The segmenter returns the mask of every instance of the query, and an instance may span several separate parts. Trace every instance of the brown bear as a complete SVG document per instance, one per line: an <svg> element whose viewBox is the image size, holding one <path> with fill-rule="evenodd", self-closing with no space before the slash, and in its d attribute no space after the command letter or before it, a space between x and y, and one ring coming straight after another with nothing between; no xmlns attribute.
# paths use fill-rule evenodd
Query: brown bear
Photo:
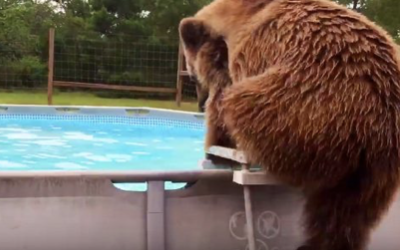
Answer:
<svg viewBox="0 0 400 250"><path fill-rule="evenodd" d="M201 90L198 97L198 112L203 113L205 112L205 106L206 102L208 99L208 91L204 90Z"/></svg>
<svg viewBox="0 0 400 250"><path fill-rule="evenodd" d="M306 228L308 237L302 249L323 250L362 250L366 248L372 229L378 224L392 202L400 181L400 61L396 53L395 44L385 31L360 14L327 0L215 0L192 17L182 20L180 27L181 36L186 50L195 54L210 36L221 35L228 46L229 72L232 84L225 88L221 97L219 112L227 129L238 149L243 150L251 163L261 165L269 172L289 184L304 189L307 199L305 210ZM205 79L210 72L195 72L199 78Z"/></svg>
<svg viewBox="0 0 400 250"><path fill-rule="evenodd" d="M201 35L196 35L190 34L191 30L202 32L202 30L194 29L188 25L189 31L181 31L181 35L187 36L183 40L189 39L192 37L199 37L194 42L184 44L184 53L186 60L186 67L190 75L195 78L200 84L203 92L207 93L207 100L205 104L205 110L207 126L207 131L205 141L205 150L207 151L210 146L214 146L235 147L235 144L228 135L220 114L220 103L222 99L222 92L227 86L231 85L231 80L229 75L228 62L228 53L226 45L221 36L214 36L208 32ZM215 164L224 163L233 163L214 156L206 154L206 158L212 160Z"/></svg>

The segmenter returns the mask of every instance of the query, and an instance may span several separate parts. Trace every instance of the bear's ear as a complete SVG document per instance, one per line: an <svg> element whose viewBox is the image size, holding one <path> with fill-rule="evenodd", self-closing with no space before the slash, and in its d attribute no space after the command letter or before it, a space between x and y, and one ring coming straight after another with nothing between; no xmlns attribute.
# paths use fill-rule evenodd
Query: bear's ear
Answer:
<svg viewBox="0 0 400 250"><path fill-rule="evenodd" d="M192 52L197 52L199 48L203 45L209 36L209 32L206 27L204 23L200 20L193 18L184 18L180 23L179 27L179 31L180 37L184 45L184 47Z"/></svg>

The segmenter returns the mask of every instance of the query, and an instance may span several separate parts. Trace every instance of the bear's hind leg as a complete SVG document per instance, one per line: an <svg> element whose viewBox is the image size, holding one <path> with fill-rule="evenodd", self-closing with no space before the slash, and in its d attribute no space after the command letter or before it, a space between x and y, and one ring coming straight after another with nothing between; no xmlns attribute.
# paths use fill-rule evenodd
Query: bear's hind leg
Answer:
<svg viewBox="0 0 400 250"><path fill-rule="evenodd" d="M379 174L364 170L360 170L335 188L321 191L317 191L309 196L305 207L306 225L306 232L309 238L306 243L306 246L298 249L305 250L365 250L368 243L370 234L373 228L380 220L388 208L397 189L398 181L398 170L395 166L391 171L385 168L380 169Z"/></svg>

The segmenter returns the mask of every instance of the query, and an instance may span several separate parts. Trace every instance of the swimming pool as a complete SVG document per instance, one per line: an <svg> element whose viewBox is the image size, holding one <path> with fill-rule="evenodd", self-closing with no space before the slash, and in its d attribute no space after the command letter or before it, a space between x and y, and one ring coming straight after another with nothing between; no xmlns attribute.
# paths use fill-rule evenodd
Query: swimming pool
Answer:
<svg viewBox="0 0 400 250"><path fill-rule="evenodd" d="M146 108L64 107L2 105L0 109L0 170L38 171L77 170L81 171L100 170L190 170L198 169L198 163L204 156L204 123L202 115L195 113L170 111ZM117 187L124 189L145 190L147 185L143 184L118 184ZM182 183L175 184L166 183L167 190L182 187Z"/></svg>

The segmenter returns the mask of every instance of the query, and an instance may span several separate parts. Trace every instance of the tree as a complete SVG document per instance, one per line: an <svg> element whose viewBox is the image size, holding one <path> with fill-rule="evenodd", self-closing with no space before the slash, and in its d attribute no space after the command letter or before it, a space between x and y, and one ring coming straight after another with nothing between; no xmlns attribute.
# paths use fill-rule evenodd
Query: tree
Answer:
<svg viewBox="0 0 400 250"><path fill-rule="evenodd" d="M178 35L178 26L181 19L188 16L195 14L201 7L207 4L213 0L153 0L151 1L147 1L145 10L146 9L149 13L150 24L156 34L161 36L168 37L171 39L177 39Z"/></svg>
<svg viewBox="0 0 400 250"><path fill-rule="evenodd" d="M400 42L400 0L334 0L337 2L350 8L360 12L376 23L381 26L391 34L396 41Z"/></svg>
<svg viewBox="0 0 400 250"><path fill-rule="evenodd" d="M48 29L53 26L56 30L56 78L74 81L80 81L143 85L158 84L157 86L175 86L178 43L178 27L180 20L184 17L192 15L213 0L55 0L0 0L0 70L2 74L13 75L12 84L31 86L45 85L48 44ZM363 14L383 27L400 43L400 0L333 0Z"/></svg>
<svg viewBox="0 0 400 250"><path fill-rule="evenodd" d="M365 5L363 9L363 13L372 20L383 27L385 29L399 42L400 42L400 0L365 0Z"/></svg>
<svg viewBox="0 0 400 250"><path fill-rule="evenodd" d="M32 1L9 1L1 0L0 5L0 66L2 70L9 78L13 79L13 84L33 87L36 84L40 85L44 83L46 68L46 64L44 59L46 52L47 46L44 41L49 27L53 26L57 18L57 14L53 10L46 2L40 3L36 3ZM0 84L4 86L4 82L0 82Z"/></svg>

